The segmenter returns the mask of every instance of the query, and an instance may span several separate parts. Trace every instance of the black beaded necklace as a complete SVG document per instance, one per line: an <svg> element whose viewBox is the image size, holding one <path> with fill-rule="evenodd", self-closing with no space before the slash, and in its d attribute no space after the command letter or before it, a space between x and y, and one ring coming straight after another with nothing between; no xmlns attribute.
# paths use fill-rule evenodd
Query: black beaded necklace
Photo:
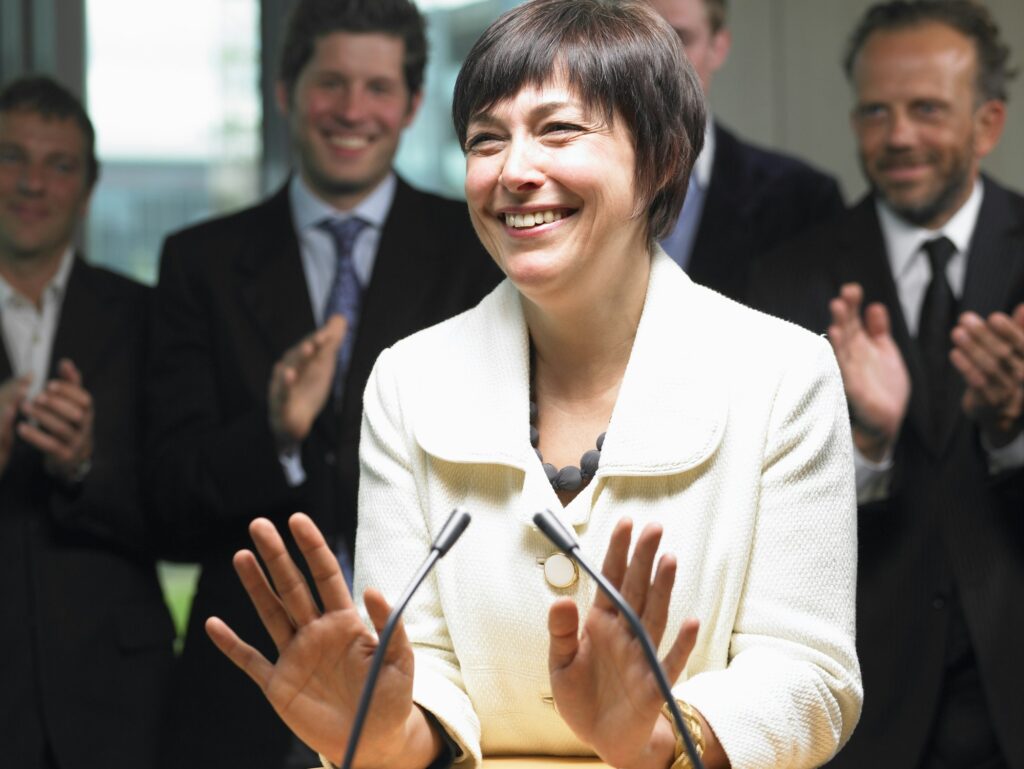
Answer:
<svg viewBox="0 0 1024 769"><path fill-rule="evenodd" d="M596 440L596 449L587 450L581 458L579 467L569 465L559 469L549 463L545 463L538 447L539 443L539 432L535 425L537 420L538 408L536 402L531 399L530 404L530 441L541 463L549 481L555 491L576 491L586 485L596 473L600 462L602 448L606 433L602 433Z"/></svg>

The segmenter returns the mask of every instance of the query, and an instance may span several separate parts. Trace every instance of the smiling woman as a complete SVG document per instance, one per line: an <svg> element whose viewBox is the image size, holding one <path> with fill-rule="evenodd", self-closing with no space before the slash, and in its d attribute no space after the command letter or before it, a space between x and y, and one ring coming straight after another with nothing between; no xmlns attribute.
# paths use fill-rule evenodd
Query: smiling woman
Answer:
<svg viewBox="0 0 1024 769"><path fill-rule="evenodd" d="M551 567L551 547L531 522L535 511L551 508L639 613L694 730L705 767L811 767L826 762L852 733L863 697L853 638L855 531L853 475L846 405L834 358L825 340L747 309L691 282L655 243L677 216L706 119L701 88L673 30L643 2L626 0L532 0L498 18L471 51L457 82L453 115L467 163L466 194L475 230L508 279L472 310L400 342L380 355L365 392L355 573L366 611L378 631L407 577L404 567L422 560L453 506L472 511L474 523L408 608L406 624L390 646L355 764L362 767L479 766L483 754L595 755L611 766L646 769L690 766L625 619L584 581ZM250 530L280 596L273 593L252 552L236 556L236 567L281 654L273 665L216 618L206 626L217 645L259 683L278 712L302 739L335 762L341 756L376 638L364 622L311 520L296 515L290 527L315 579L325 610L319 610L272 524L255 521Z"/></svg>

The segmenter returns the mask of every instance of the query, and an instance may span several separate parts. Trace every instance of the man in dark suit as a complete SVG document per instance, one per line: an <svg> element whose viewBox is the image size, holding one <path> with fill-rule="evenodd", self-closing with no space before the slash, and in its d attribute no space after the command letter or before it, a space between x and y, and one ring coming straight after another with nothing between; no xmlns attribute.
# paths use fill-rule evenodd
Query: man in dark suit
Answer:
<svg viewBox="0 0 1024 769"><path fill-rule="evenodd" d="M837 356L850 405L858 487L860 548L857 639L865 689L865 705L859 727L832 764L839 767L1024 767L1024 710L1019 691L1024 672L1019 640L1024 630L1024 200L979 172L979 161L996 146L1004 126L1008 51L985 7L969 0L885 3L869 9L851 39L846 68L857 98L851 119L871 193L836 222L806 236L758 269L754 305L829 335Z"/></svg>
<svg viewBox="0 0 1024 769"><path fill-rule="evenodd" d="M673 232L661 242L666 251L694 280L737 300L745 301L751 262L758 256L786 242L804 230L842 211L843 205L837 181L795 158L758 148L740 140L717 120L712 120L710 115L703 151L695 163L683 209ZM676 31L707 93L715 72L725 64L731 45L731 36L727 26L725 0L648 0Z"/></svg>
<svg viewBox="0 0 1024 769"><path fill-rule="evenodd" d="M355 533L359 439L363 388L379 351L403 337L473 306L501 277L474 235L464 205L414 190L393 173L392 164L402 130L412 121L420 100L426 49L423 20L409 0L302 0L295 6L282 52L278 97L289 122L297 168L286 187L257 207L174 234L164 243L150 373L152 491L177 556L200 561L203 567L175 680L163 765L193 769L234 765L281 769L292 739L257 689L204 637L203 622L215 613L246 636L266 638L230 563L233 552L247 544L247 523L264 515L280 524L297 509L309 513L327 535L346 569ZM309 766L316 756L295 757L295 764Z"/></svg>
<svg viewBox="0 0 1024 769"><path fill-rule="evenodd" d="M87 264L71 248L73 232L85 212L98 171L92 124L75 96L45 76L14 80L0 92L0 539L0 577L4 595L0 611L0 764L28 768L154 766L164 687L172 656L173 629L147 549L147 531L139 498L137 459L141 448L141 415L147 291L142 286Z"/></svg>

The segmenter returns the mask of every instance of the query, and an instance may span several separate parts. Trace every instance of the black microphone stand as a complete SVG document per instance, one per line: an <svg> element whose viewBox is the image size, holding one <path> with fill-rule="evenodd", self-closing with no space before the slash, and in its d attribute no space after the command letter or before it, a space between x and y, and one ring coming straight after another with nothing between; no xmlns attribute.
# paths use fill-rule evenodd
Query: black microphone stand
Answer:
<svg viewBox="0 0 1024 769"><path fill-rule="evenodd" d="M470 523L470 513L454 509L432 545L431 550L402 595L394 606L380 635L360 697L342 764L340 769L350 769L369 708L388 644L400 617L409 601L439 559L444 556Z"/></svg>
<svg viewBox="0 0 1024 769"><path fill-rule="evenodd" d="M651 640L635 612L605 577L589 565L580 553L578 544L561 522L549 510L534 514L533 521L545 536L560 550L570 557L588 574L596 581L602 591L609 597L626 619L636 638L640 641L646 660L655 676L659 688L672 714L677 731L682 737L686 751L695 769L705 769L677 702L671 690L671 686L658 659L656 651Z"/></svg>

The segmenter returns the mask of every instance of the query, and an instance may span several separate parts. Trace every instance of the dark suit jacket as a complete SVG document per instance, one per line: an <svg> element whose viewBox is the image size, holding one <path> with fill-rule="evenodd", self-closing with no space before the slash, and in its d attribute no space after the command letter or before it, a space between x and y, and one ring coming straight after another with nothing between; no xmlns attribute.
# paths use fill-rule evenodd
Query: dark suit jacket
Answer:
<svg viewBox="0 0 1024 769"><path fill-rule="evenodd" d="M750 264L754 258L769 251L816 224L842 212L843 202L835 179L792 157L764 150L743 142L717 122L714 126L716 144L711 176L687 272L693 280L739 301L745 301Z"/></svg>
<svg viewBox="0 0 1024 769"><path fill-rule="evenodd" d="M69 278L52 352L51 372L61 358L68 357L79 367L95 408L93 468L79 486L66 488L44 472L42 453L18 439L0 483L0 579L4 595L0 608L0 760L4 766L39 767L41 728L45 731L59 766L104 769L114 766L153 767L165 682L172 656L173 630L147 548L147 532L139 500L137 462L141 448L142 392L148 289L76 259ZM6 352L0 344L0 382L10 378L12 369Z"/></svg>
<svg viewBox="0 0 1024 769"><path fill-rule="evenodd" d="M960 410L963 382L951 369L950 424L943 437L929 440L927 411L921 397L922 367L902 313L872 199L868 197L832 226L823 227L757 267L753 305L823 333L829 322L828 303L846 281L862 283L866 302L881 302L889 309L895 337L912 376L912 396L895 453L891 498L860 507L857 638L865 689L862 719L849 744L833 763L840 767L916 767L934 717L949 643L953 643L951 612L962 610L986 692L988 709L1010 767L1024 767L1024 708L1019 691L1024 678L1024 656L1019 651L1024 625L1024 471L991 477L976 427ZM997 310L1008 311L1024 300L1024 199L986 179L984 198L969 252L968 271L960 308L985 316Z"/></svg>
<svg viewBox="0 0 1024 769"><path fill-rule="evenodd" d="M267 392L272 366L286 350L315 328L286 188L259 206L173 234L165 242L156 305L149 396L152 425L150 488L175 556L201 561L202 569L183 653L174 682L164 766L194 769L240 765L278 769L291 737L254 684L215 649L202 628L206 617L217 614L271 657L269 641L231 566L232 553L248 544L247 523L256 516L268 516L280 526L296 509L310 513L331 541L354 542L362 395L371 367L380 351L403 337L475 305L502 277L472 232L465 205L416 191L400 180L380 241L372 278L364 295L361 319L341 403L327 407L301 450L307 481L296 489L287 486L268 425Z"/></svg>

